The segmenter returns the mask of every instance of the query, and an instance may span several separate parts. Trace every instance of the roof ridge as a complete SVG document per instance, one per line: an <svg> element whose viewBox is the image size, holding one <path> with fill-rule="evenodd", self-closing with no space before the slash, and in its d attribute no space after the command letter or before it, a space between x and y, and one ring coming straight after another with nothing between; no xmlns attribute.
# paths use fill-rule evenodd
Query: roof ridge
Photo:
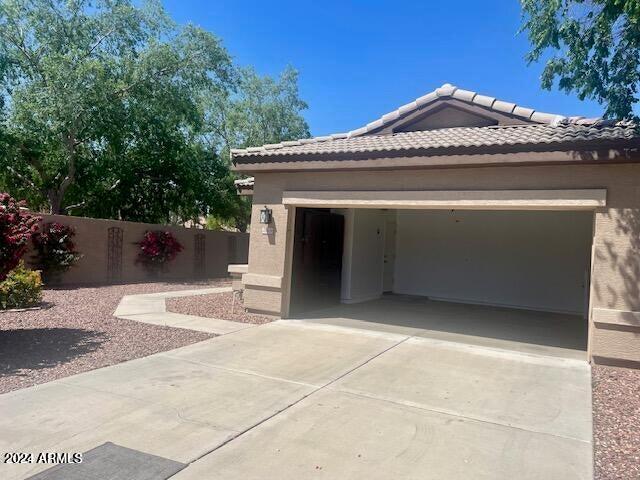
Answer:
<svg viewBox="0 0 640 480"><path fill-rule="evenodd" d="M522 119L544 124L556 125L564 123L589 124L597 122L601 118L586 118L582 116L567 117L562 115L543 112L492 97L480 94L474 91L466 90L445 82L441 87L406 104L393 111L383 115L378 119L358 129L350 131L346 134L350 137L363 135L371 131L385 126L401 117L437 100L443 98L452 98L470 104L478 105L501 113L513 115Z"/></svg>

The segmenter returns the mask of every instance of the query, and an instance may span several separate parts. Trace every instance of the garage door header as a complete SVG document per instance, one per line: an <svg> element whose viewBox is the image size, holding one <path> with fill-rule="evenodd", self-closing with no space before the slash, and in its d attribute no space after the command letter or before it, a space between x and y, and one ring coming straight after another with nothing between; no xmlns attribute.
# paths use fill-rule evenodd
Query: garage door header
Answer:
<svg viewBox="0 0 640 480"><path fill-rule="evenodd" d="M396 209L467 209L490 210L587 210L606 206L606 189L575 189L571 190L460 190L393 191L283 191L283 204L292 206L326 208L373 208Z"/></svg>

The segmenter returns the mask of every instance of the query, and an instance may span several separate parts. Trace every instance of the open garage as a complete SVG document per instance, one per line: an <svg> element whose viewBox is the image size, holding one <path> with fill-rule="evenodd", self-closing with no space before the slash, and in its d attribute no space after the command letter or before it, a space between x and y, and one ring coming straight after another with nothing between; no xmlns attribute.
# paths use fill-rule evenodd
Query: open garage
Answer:
<svg viewBox="0 0 640 480"><path fill-rule="evenodd" d="M586 359L593 213L589 211L553 211L422 209L300 209L297 214L296 240L293 255L292 312L296 317L363 328L381 328L404 333L411 332L441 339L582 358Z"/></svg>
<svg viewBox="0 0 640 480"><path fill-rule="evenodd" d="M238 183L239 192L253 195L249 264L242 280L246 309L285 318L305 318L329 323L395 331L412 329L411 334L522 351L574 356L605 364L640 366L640 260L638 240L640 234L639 155L640 136L629 124L544 113L446 84L354 131L232 151L234 170L254 176Z"/></svg>

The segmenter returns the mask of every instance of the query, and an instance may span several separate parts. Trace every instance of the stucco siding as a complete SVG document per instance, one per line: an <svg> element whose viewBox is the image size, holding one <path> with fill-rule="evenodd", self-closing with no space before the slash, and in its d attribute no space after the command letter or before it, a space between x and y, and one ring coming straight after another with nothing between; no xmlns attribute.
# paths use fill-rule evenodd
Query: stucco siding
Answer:
<svg viewBox="0 0 640 480"><path fill-rule="evenodd" d="M286 314L286 297L289 287L288 272L286 268L287 230L290 226L290 214L282 204L282 192L286 190L298 191L311 190L449 190L586 189L607 189L607 206L595 209L594 236L594 259L591 292L591 306L626 311L640 311L640 164L617 164L613 165L588 165L506 166L500 167L365 171L353 172L329 171L316 172L256 173L249 264L250 273L281 276L283 280L281 292L272 292L281 304L281 313ZM607 357L607 346L619 341L640 350L640 330L636 329L634 335L628 335L629 331L609 330L605 341L591 341L591 355ZM261 226L257 221L259 211L265 204L274 210L274 235L261 235ZM248 307L258 309L257 295L249 287L246 293Z"/></svg>

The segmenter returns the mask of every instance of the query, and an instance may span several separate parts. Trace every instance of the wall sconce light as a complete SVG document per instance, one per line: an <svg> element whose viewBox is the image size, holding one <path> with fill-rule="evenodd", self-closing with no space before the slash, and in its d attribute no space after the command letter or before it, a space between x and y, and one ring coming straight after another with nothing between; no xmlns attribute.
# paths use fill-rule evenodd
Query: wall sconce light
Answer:
<svg viewBox="0 0 640 480"><path fill-rule="evenodd" d="M260 223L263 224L270 224L272 220L272 210L265 206L264 208L260 210Z"/></svg>

